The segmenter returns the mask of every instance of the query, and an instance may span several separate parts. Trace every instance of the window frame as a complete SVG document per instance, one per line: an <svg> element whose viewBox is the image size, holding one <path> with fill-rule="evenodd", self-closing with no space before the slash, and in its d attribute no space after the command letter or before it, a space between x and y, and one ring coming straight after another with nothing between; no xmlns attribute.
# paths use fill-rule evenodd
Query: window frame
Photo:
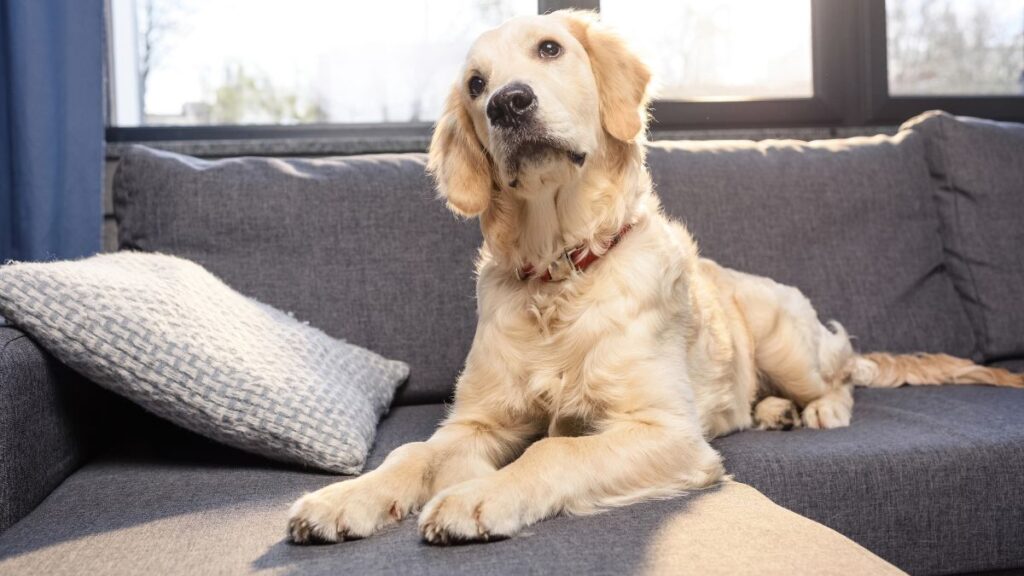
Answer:
<svg viewBox="0 0 1024 576"><path fill-rule="evenodd" d="M889 93L888 79L887 34L887 18L885 0L863 0L866 10L864 27L868 38L865 48L868 55L867 84L868 88L866 106L870 119L876 122L901 122L928 110L939 109L958 115L979 116L995 120L1024 122L1024 94L1017 96L894 96Z"/></svg>
<svg viewBox="0 0 1024 576"><path fill-rule="evenodd" d="M812 69L814 96L806 98L729 101L681 101L657 100L652 103L652 131L711 130L745 128L786 128L896 125L926 110L942 109L954 114L981 116L992 119L1024 122L1024 96L893 96L889 95L885 0L811 0L812 22ZM411 144L429 138L432 123L365 123L357 124L153 126L125 127L107 125L106 136L107 143L230 140L320 139L408 140ZM538 0L538 14L565 8L599 10L600 0ZM107 94L112 94L114 78L107 72ZM109 49L108 62L113 63L113 52Z"/></svg>
<svg viewBox="0 0 1024 576"><path fill-rule="evenodd" d="M809 97L728 101L686 101L656 100L652 105L652 128L660 130L673 130L751 128L788 128L818 126L835 126L844 124L846 102L843 96L847 79L827 72L847 58L848 52L842 42L827 41L843 34L844 15L855 2L839 2L832 0L811 0L811 39L813 95Z"/></svg>

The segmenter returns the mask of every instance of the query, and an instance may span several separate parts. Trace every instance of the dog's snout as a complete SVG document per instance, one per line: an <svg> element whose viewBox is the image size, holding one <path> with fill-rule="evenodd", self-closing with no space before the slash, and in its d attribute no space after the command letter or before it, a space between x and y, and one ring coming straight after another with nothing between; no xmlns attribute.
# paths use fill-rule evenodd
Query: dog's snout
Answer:
<svg viewBox="0 0 1024 576"><path fill-rule="evenodd" d="M528 85L516 82L507 85L496 92L491 96L486 109L487 115L492 125L505 128L517 125L529 115L536 107L537 100L534 92Z"/></svg>

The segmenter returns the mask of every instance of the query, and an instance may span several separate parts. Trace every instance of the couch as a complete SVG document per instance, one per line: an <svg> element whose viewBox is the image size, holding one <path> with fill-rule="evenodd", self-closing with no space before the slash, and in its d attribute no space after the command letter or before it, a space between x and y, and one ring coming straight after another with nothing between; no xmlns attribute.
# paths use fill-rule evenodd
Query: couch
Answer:
<svg viewBox="0 0 1024 576"><path fill-rule="evenodd" d="M737 483L579 518L556 517L502 542L444 548L423 544L412 520L371 539L329 546L295 547L284 540L287 508L297 496L338 479L322 472L276 463L215 444L157 419L69 371L14 325L0 328L0 573L557 573L716 572L750 572L881 573L893 566L913 574L977 573L1024 568L1024 390L966 386L857 390L852 426L837 430L743 431L713 441ZM815 142L654 142L647 160L666 212L686 222L707 257L798 286L814 301L822 317L841 320L863 350L946 352L1019 371L1024 370L1024 324L991 320L1024 315L1024 224L1012 215L1024 213L1024 126L929 113L906 124L897 135ZM248 158L207 161L138 147L123 156L114 187L120 249L167 252L196 260L243 293L288 311L331 334L411 364L411 375L380 425L367 470L403 442L425 439L442 417L475 328L473 261L481 240L477 224L453 217L436 198L421 154L315 159ZM1009 243L1008 253L984 249L988 236ZM865 563L840 563L847 545ZM987 218L981 227L964 225L971 217Z"/></svg>

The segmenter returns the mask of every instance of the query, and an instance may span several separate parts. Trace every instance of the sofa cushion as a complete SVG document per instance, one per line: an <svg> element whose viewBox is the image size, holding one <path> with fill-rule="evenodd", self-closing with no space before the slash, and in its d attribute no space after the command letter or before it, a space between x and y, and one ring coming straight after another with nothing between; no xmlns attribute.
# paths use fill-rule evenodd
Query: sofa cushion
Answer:
<svg viewBox="0 0 1024 576"><path fill-rule="evenodd" d="M283 542L288 505L303 492L320 487L335 478L263 466L247 458L167 458L163 460L138 460L130 453L107 457L78 472L33 514L0 537L0 572L34 574L188 574L203 573L368 574L525 574L562 572L584 574L676 574L686 572L729 575L738 573L899 574L897 569L830 529L778 507L749 486L734 483L667 501L648 502L590 517L561 517L538 524L515 538L483 545L436 548L421 543L413 519L370 539L329 546L300 547ZM398 407L381 428L381 453L406 440L426 437L442 414L441 406Z"/></svg>
<svg viewBox="0 0 1024 576"><path fill-rule="evenodd" d="M468 351L475 323L474 260L481 241L477 224L458 222L438 199L424 169L424 155L390 155L312 160L253 158L207 161L135 146L122 157L113 186L120 248L173 254L200 263L234 288L265 303L287 311L332 335L411 365L409 384L399 391L395 404L440 401L447 397Z"/></svg>
<svg viewBox="0 0 1024 576"><path fill-rule="evenodd" d="M927 159L936 184L934 189L941 219L946 260L957 288L962 295L976 332L981 353L986 360L1024 357L1024 205L1024 124L1003 123L955 116L940 112L929 112L909 121L903 127L927 136Z"/></svg>
<svg viewBox="0 0 1024 576"><path fill-rule="evenodd" d="M411 364L410 383L397 393L396 404L439 401L448 396L470 345L475 324L473 264L481 240L477 223L456 220L436 198L420 154L306 160L246 158L210 162L135 146L122 158L115 181L115 205L121 247L180 255L203 264L239 291L288 311L331 334ZM909 135L806 144L793 142L659 143L652 145L648 162L667 211L688 223L706 254L724 264L799 286L812 298L823 317L841 320L865 350L940 351L968 357L975 346L969 323L943 266L937 216L930 203L921 137Z"/></svg>
<svg viewBox="0 0 1024 576"><path fill-rule="evenodd" d="M1024 490L1020 490L1024 469L1024 390L974 386L857 390L852 426L830 431L746 432L719 439L714 443L724 456L726 468L738 481L748 483L782 506L835 529L912 574L948 574L1024 567Z"/></svg>
<svg viewBox="0 0 1024 576"><path fill-rule="evenodd" d="M538 562L552 558L582 574L636 572L636 566L656 550L672 550L671 540L660 539L695 502L691 497L627 507L592 517L560 518L538 524L509 542L441 550L418 543L412 521L371 539L325 547L294 547L283 542L287 506L297 497L337 478L282 468L178 432L107 457L76 473L33 513L0 537L0 572L59 573L78 567L102 567L103 571L144 572L152 568L230 572L269 570L298 573L378 571L382 572L477 573L501 567L504 574L537 571ZM1024 408L1024 391L981 387L944 387L858 391L852 427L832 431L742 432L715 441L731 473L781 505L831 527L903 569L918 575L993 570L1024 566L1024 499L1018 479L1024 474L1024 431L1019 424ZM446 413L443 405L398 406L382 422L367 468L378 466L390 451L404 442L426 439ZM781 525L772 531L780 539L776 549L789 546Z"/></svg>
<svg viewBox="0 0 1024 576"><path fill-rule="evenodd" d="M893 137L882 136L806 143L793 141L654 143L647 158L665 210L685 223L698 240L702 254L741 271L764 275L801 289L814 303L822 319L836 319L845 325L861 350L944 352L969 357L975 349L971 327L943 263L938 217L932 201L921 135L903 134Z"/></svg>
<svg viewBox="0 0 1024 576"><path fill-rule="evenodd" d="M17 263L0 267L0 312L38 339L56 357L105 388L121 394L158 415L230 445L286 461L351 474L360 472L371 446L379 417L387 410L395 389L408 375L408 366L330 337L273 308L238 294L197 264L167 255L124 252L65 262Z"/></svg>

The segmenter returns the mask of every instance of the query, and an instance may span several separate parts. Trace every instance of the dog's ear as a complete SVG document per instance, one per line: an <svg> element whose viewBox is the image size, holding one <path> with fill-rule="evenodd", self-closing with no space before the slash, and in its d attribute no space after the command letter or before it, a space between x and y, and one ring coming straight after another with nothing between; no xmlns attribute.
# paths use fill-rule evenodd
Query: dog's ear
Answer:
<svg viewBox="0 0 1024 576"><path fill-rule="evenodd" d="M588 53L598 89L601 118L605 130L616 139L625 142L633 142L646 127L647 120L648 90L651 78L651 71L638 56L633 53L622 38L602 24L594 13L571 11L563 14L568 20L571 31Z"/></svg>
<svg viewBox="0 0 1024 576"><path fill-rule="evenodd" d="M427 169L434 176L439 192L446 200L450 209L458 214L469 217L478 215L485 211L489 204L493 186L492 166L474 130L472 120L457 85L448 97L442 114L436 125L430 146Z"/></svg>

